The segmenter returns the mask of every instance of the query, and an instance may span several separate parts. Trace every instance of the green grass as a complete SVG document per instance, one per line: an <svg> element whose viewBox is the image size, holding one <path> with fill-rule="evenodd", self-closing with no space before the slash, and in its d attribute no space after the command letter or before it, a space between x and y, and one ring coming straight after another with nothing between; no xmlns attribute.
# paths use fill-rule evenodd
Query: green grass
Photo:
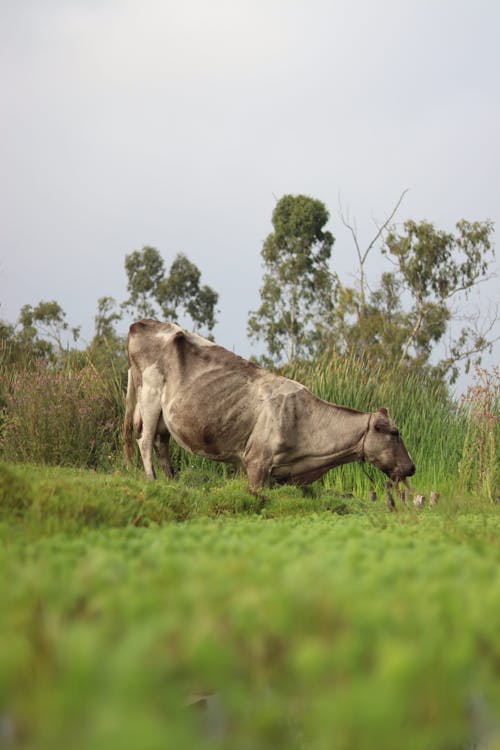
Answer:
<svg viewBox="0 0 500 750"><path fill-rule="evenodd" d="M147 483L139 473L102 474L86 471L0 464L0 746L38 750L145 750L190 748L356 750L450 750L498 747L500 692L500 546L500 506L475 497L444 496L438 507L402 507L390 514L383 503L341 496L318 488L309 495L290 487L251 495L243 479L225 480L203 471L185 471L178 482ZM190 696L199 692L217 693L218 708L203 714L185 706Z"/></svg>
<svg viewBox="0 0 500 750"><path fill-rule="evenodd" d="M182 472L177 481L172 482L162 478L155 482L147 481L142 471L106 473L42 466L10 465L0 463L0 520L21 528L23 533L41 534L74 533L90 528L136 526L152 526L173 521L185 521L200 517L218 518L243 514L258 515L268 518L322 511L341 513L359 513L370 508L369 501L362 497L344 496L334 492L288 487L264 490L257 494L251 493L246 478L242 476L227 480L210 472L190 469Z"/></svg>
<svg viewBox="0 0 500 750"><path fill-rule="evenodd" d="M402 433L406 445L416 463L418 480L425 485L452 492L456 489L459 463L462 455L467 427L466 421L442 384L428 379L422 373L406 372L398 368L387 368L354 358L325 356L312 367L310 363L298 364L288 369L286 375L305 384L318 396L328 401L367 411L374 411L383 406L387 407ZM331 472L327 479L328 485L336 487L367 487L360 480L355 465L347 465L338 473Z"/></svg>
<svg viewBox="0 0 500 750"><path fill-rule="evenodd" d="M370 412L386 405L397 423L417 467L415 485L421 491L437 490L448 497L481 495L495 501L500 483L500 383L498 370L477 371L464 403L454 401L443 384L428 378L425 373L372 364L363 359L326 354L313 362L295 364L283 373L302 382L323 399ZM0 350L0 460L104 470L122 469L121 431L124 413L124 373L120 360L93 361L88 353L71 352L58 363L35 360L14 363ZM315 487L315 492L350 493L358 497L367 497L371 488L370 481L355 463L329 472ZM212 484L233 477L231 470L222 464L191 456L172 442L172 461L177 470L201 472ZM376 490L382 494L384 477L373 469ZM156 511L163 519L166 511L164 506ZM126 501L120 506L126 516ZM179 504L177 495L170 505ZM199 504L207 506L203 497Z"/></svg>

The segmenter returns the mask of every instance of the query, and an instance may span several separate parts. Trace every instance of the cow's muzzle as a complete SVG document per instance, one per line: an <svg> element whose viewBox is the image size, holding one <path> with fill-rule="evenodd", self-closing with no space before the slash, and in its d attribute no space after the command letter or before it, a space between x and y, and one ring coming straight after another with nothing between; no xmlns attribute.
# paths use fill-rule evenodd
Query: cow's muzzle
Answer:
<svg viewBox="0 0 500 750"><path fill-rule="evenodd" d="M404 472L400 472L396 471L389 475L391 480L396 483L403 481L408 477L410 477L414 475L416 471L416 467L413 462L408 469Z"/></svg>

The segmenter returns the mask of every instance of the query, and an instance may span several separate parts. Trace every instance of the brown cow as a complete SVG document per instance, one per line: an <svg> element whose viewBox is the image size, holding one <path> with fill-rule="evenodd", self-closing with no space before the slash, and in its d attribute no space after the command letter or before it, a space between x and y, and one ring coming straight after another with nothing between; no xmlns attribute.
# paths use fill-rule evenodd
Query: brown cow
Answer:
<svg viewBox="0 0 500 750"><path fill-rule="evenodd" d="M336 405L320 399L299 383L269 372L194 333L188 333L175 324L146 319L131 325L128 338L129 367L124 436L126 456L132 455L134 425L139 435L138 441L147 477L155 478L151 454L156 446L161 465L168 476L173 476L169 453L170 434L183 449L200 456L241 466L246 470L251 487L257 488L268 482L306 484L319 478L332 467L355 461L369 461L396 482L414 474L415 467L395 424L384 407L372 413Z"/></svg>

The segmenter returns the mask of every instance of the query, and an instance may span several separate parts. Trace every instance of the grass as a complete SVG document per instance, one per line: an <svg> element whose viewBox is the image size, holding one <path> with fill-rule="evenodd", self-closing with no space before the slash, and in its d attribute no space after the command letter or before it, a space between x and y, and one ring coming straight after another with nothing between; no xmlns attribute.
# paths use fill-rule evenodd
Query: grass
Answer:
<svg viewBox="0 0 500 750"><path fill-rule="evenodd" d="M250 492L246 478L238 477L226 480L211 473L193 469L184 471L175 483L161 478L156 482L146 481L143 472L136 471L105 473L41 466L0 464L0 519L19 524L26 531L31 529L36 533L74 533L87 528L138 526L150 526L175 521L179 522L201 517L218 518L242 514L257 515L269 518L323 511L338 513L359 513L370 507L367 499L342 496L330 491L318 492L291 487L268 489L256 495Z"/></svg>
<svg viewBox="0 0 500 750"><path fill-rule="evenodd" d="M387 407L398 426L417 467L419 480L425 485L432 486L437 489L453 491L457 480L458 466L463 449L467 424L441 383L427 379L424 375L414 372L407 373L397 368L384 368L366 361L347 357L338 358L324 357L313 368L307 363L290 368L287 375L307 385L315 394L328 401L367 411L374 411L383 406ZM330 473L328 483L337 487L341 481L344 487L359 487L359 480L355 466L348 465L338 474Z"/></svg>
<svg viewBox="0 0 500 750"><path fill-rule="evenodd" d="M305 383L318 396L332 402L370 411L386 405L397 423L417 467L416 483L425 490L435 489L445 494L470 496L479 492L495 502L499 483L500 407L500 386L498 370L476 372L476 383L461 404L454 401L443 384L429 379L422 373L373 365L361 359L326 355L312 363L299 363L287 369L284 374ZM33 360L16 367L0 353L0 456L3 460L109 470L121 468L121 431L124 409L124 374L113 358L98 367L88 354L71 352L57 364ZM319 492L351 493L359 497L369 496L370 481L355 463L330 471L319 484ZM192 469L211 476L215 481L233 476L222 464L191 456L173 444L172 449L174 467L185 472ZM377 491L383 492L383 476L374 471Z"/></svg>
<svg viewBox="0 0 500 750"><path fill-rule="evenodd" d="M500 691L500 576L500 507L483 499L444 496L438 507L399 507L391 514L384 505L318 488L307 496L296 488L282 488L251 496L243 479L226 480L204 471L186 470L177 482L146 482L142 475L2 464L0 472L0 745L26 750L89 750L191 748L390 750L498 748ZM207 713L186 707L190 697L199 693L216 694Z"/></svg>
<svg viewBox="0 0 500 750"><path fill-rule="evenodd" d="M21 372L0 364L0 677L0 745L21 750L145 750L191 748L334 750L497 750L500 746L500 603L499 404L498 372L482 373L462 404L454 403L442 388L419 377L344 359L327 359L286 372L327 400L367 410L388 406L418 467L412 483L428 497L432 489L442 493L438 507L397 504L397 513L387 512L381 474L373 470L379 501L367 500L372 485L357 464L336 468L306 491L287 486L250 494L246 480L220 464L192 457L175 447L172 455L180 476L176 482L146 482L142 470L122 470L119 431L123 414L122 379L118 371L99 371L85 358L59 368L32 362ZM200 692L214 695L205 713L188 707L190 697Z"/></svg>

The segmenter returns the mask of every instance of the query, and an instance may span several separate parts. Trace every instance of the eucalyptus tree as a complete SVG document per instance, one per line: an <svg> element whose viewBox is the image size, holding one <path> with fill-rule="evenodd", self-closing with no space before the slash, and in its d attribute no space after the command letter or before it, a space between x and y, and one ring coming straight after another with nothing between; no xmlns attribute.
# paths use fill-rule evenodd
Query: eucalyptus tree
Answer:
<svg viewBox="0 0 500 750"><path fill-rule="evenodd" d="M19 323L21 327L19 334L20 339L30 346L38 347L41 353L50 353L55 350L59 354L65 350L64 336L66 331L70 333L75 343L78 339L80 334L80 326L70 328L66 318L66 313L56 300L41 301L35 306L25 304L21 309L19 317Z"/></svg>
<svg viewBox="0 0 500 750"><path fill-rule="evenodd" d="M265 341L270 361L275 362L292 361L297 357L311 352L317 344L321 329L333 308L336 288L336 280L329 270L329 261L335 239L331 232L325 229L330 214L322 202L309 196L287 194L278 201L272 215L273 232L269 234L263 245L261 253L264 269L263 283L260 290L261 302L259 309L249 312L248 331L250 338Z"/></svg>
<svg viewBox="0 0 500 750"><path fill-rule="evenodd" d="M210 334L216 322L215 315L219 295L211 287L201 284L201 272L197 266L189 260L185 254L179 252L174 259L167 274L162 256L156 248L147 245L140 251L135 251L125 257L125 268L128 280L127 287L129 298L123 303L123 307L141 317L162 317L177 322L180 315L190 316L194 329L205 327Z"/></svg>
<svg viewBox="0 0 500 750"><path fill-rule="evenodd" d="M425 221L417 222L410 220L405 222L401 233L394 230L387 235L383 250L392 260L396 267L396 272L411 300L407 332L401 348L400 363L410 359L412 352L430 357L433 343L441 340L449 329L450 322L459 319L466 324L450 342L448 354L439 364L440 368L453 379L457 376L457 363L464 360L467 366L484 351L490 349L494 340L489 335L493 326L491 320L485 329L478 325L477 316L466 315L463 303L459 312L453 310L453 300L467 299L472 289L491 277L489 268L494 256L494 248L492 238L494 226L491 221L469 221L462 219L456 223L455 234L436 229L432 223Z"/></svg>

